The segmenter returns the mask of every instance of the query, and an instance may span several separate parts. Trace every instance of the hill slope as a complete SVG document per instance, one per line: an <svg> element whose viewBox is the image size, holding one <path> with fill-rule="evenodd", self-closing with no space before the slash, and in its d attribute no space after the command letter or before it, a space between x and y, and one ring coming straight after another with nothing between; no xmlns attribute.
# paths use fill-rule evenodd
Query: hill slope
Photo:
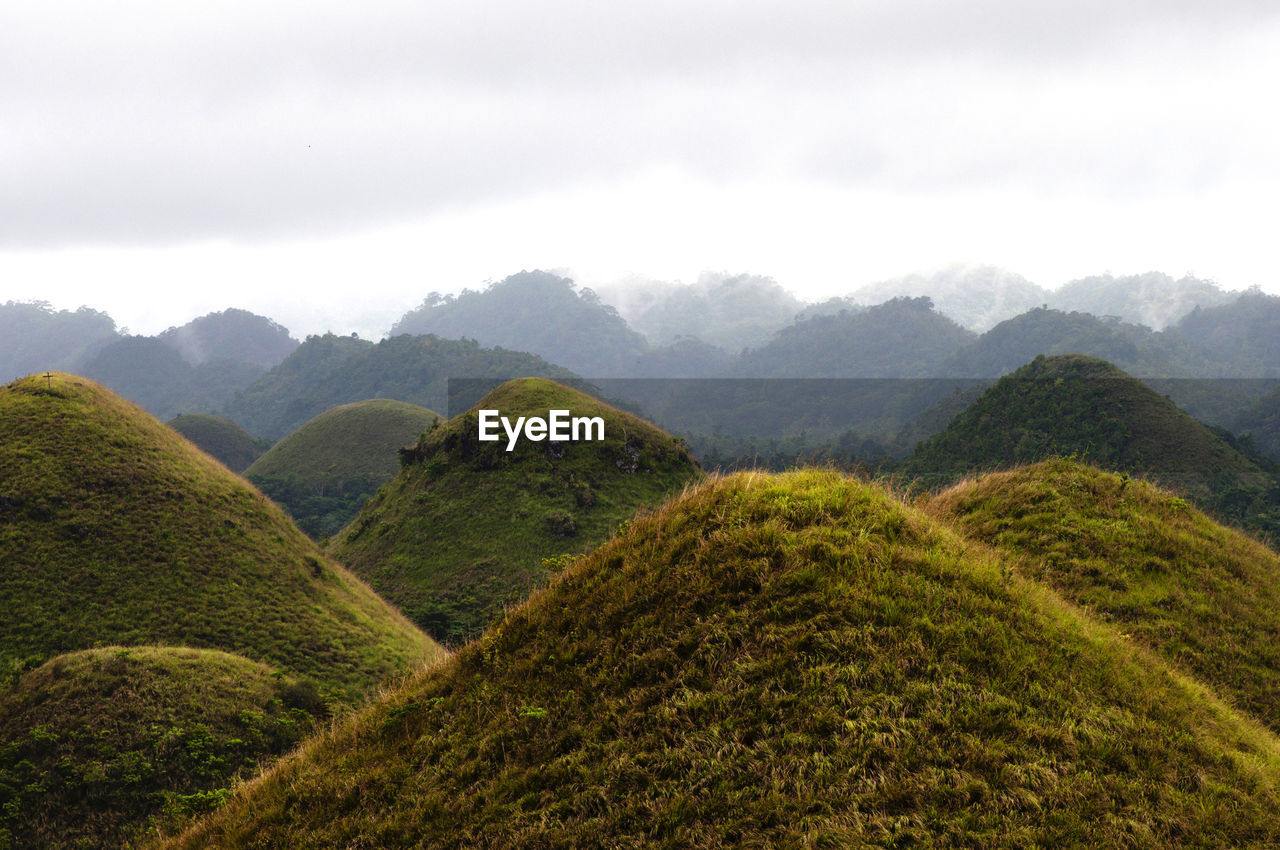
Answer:
<svg viewBox="0 0 1280 850"><path fill-rule="evenodd" d="M144 647L110 647L60 655L22 677L13 689L0 689L0 846L39 847L121 847L152 818L168 825L184 815L211 810L226 796L233 779L250 776L261 761L282 755L314 730L321 709L314 691L262 664L215 650Z"/></svg>
<svg viewBox="0 0 1280 850"><path fill-rule="evenodd" d="M207 414L183 414L166 423L208 454L216 458L234 472L241 473L260 456L268 446L256 439L236 423L228 419Z"/></svg>
<svg viewBox="0 0 1280 850"><path fill-rule="evenodd" d="M744 473L710 483L636 522L455 656L257 781L170 847L501 846L1069 846L1236 845L1280 840L1275 813L1280 746L1269 732L1233 711L1110 628L1019 576L1015 564L999 552L965 540L878 489L826 471L774 476Z"/></svg>
<svg viewBox="0 0 1280 850"><path fill-rule="evenodd" d="M1280 555L1242 534L1215 523L1180 498L1143 481L1058 459L964 482L931 499L927 509L977 539L1018 553L1023 574L1051 586L1068 600L1112 622L1173 665L1191 673L1280 733L1280 562Z"/></svg>
<svg viewBox="0 0 1280 850"><path fill-rule="evenodd" d="M303 530L316 539L335 533L352 520L366 500L400 470L398 449L414 442L418 436L433 426L441 417L428 408L388 399L373 399L339 406L314 418L277 443L245 470L245 476L286 510Z"/></svg>
<svg viewBox="0 0 1280 850"><path fill-rule="evenodd" d="M105 645L169 644L222 649L318 680L329 695L354 702L385 676L438 649L344 568L328 560L272 503L165 425L89 380L58 373L48 386L43 378L27 378L0 388L0 594L6 601L6 616L0 619L0 651L6 668L16 659L42 661L57 653Z"/></svg>
<svg viewBox="0 0 1280 850"><path fill-rule="evenodd" d="M950 423L946 429L918 447L899 469L905 475L918 476L933 484L948 482L966 474L1033 462L1057 455L1078 454L1105 468L1130 472L1173 485L1219 512L1239 519L1255 497L1264 497L1270 483L1267 473L1220 437L1136 379L1104 361L1078 354L1038 358L997 382Z"/></svg>
<svg viewBox="0 0 1280 850"><path fill-rule="evenodd" d="M454 642L478 633L505 604L521 598L547 574L542 559L588 550L611 535L640 508L655 505L698 474L697 464L673 438L650 424L567 387L542 379L522 379L504 383L468 412L427 433L406 456L406 464L396 479L372 498L351 525L333 540L331 552L438 639ZM551 408L570 410L572 415L603 418L604 441L536 442L524 440L508 453L505 441L480 443L476 409L496 409L513 421L518 416L546 416Z"/></svg>

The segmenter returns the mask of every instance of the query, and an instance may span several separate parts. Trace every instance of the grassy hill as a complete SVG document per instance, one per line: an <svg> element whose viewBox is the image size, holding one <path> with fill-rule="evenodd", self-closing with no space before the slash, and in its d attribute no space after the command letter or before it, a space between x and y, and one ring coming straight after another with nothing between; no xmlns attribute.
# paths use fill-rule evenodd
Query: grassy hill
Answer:
<svg viewBox="0 0 1280 850"><path fill-rule="evenodd" d="M12 688L0 688L0 847L121 847L132 838L142 836L149 821L170 826L193 814L211 810L227 797L233 780L250 776L262 760L270 760L290 750L314 729L323 711L313 687L262 664L215 650L148 647L109 647L59 655L19 679Z"/></svg>
<svg viewBox="0 0 1280 850"><path fill-rule="evenodd" d="M829 472L803 471L774 476L748 472L712 481L649 515L578 563L478 640L244 788L229 804L166 847L519 846L1262 846L1279 842L1280 745L1273 734L1111 626L1022 575L1020 560L965 538L878 488Z"/></svg>
<svg viewBox="0 0 1280 850"><path fill-rule="evenodd" d="M208 454L219 460L233 472L241 473L260 456L269 445L255 438L233 421L208 414L183 414L166 423Z"/></svg>
<svg viewBox="0 0 1280 850"><path fill-rule="evenodd" d="M406 455L404 468L331 543L331 553L438 639L455 642L478 633L505 604L521 599L548 574L543 559L589 550L610 536L641 508L653 506L699 474L696 462L673 438L650 424L550 380L529 378L507 382L486 396L476 407L424 435ZM547 416L550 409L567 409L575 416L600 416L605 420L604 442L522 442L509 453L505 442L479 442L477 409L497 409L512 420L521 415Z"/></svg>
<svg viewBox="0 0 1280 850"><path fill-rule="evenodd" d="M441 417L429 408L388 399L372 399L336 407L314 418L277 443L244 471L246 477L285 509L304 532L317 539L333 534L350 522L367 499L400 470L398 450L416 441L419 435L431 428Z"/></svg>
<svg viewBox="0 0 1280 850"><path fill-rule="evenodd" d="M160 644L223 649L318 681L327 696L355 702L386 676L439 649L345 569L325 557L274 504L171 429L88 379L58 373L50 381L32 376L0 388L0 594L7 612L0 620L0 660L4 665L41 663L55 654L98 646Z"/></svg>
<svg viewBox="0 0 1280 850"><path fill-rule="evenodd" d="M1215 691L1280 733L1280 562L1280 555L1242 534L1215 523L1174 494L1140 480L1059 459L966 481L931 499L926 510L964 530L972 538L1018 553L1021 573L1049 585L1069 601L1110 622L1169 662L1213 687Z"/></svg>
<svg viewBox="0 0 1280 850"><path fill-rule="evenodd" d="M1077 455L1105 468L1132 473L1173 486L1221 516L1240 521L1266 516L1271 477L1256 461L1240 453L1223 437L1193 419L1170 401L1107 362L1080 355L1040 357L998 381L941 432L922 444L904 462L899 471L936 486L969 474L1034 462L1058 455Z"/></svg>

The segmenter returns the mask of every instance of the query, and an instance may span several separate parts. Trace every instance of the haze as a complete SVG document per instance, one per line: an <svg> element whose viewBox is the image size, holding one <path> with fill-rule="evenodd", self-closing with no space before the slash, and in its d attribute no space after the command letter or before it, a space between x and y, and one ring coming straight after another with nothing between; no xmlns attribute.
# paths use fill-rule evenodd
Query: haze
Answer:
<svg viewBox="0 0 1280 850"><path fill-rule="evenodd" d="M1270 89L1280 76L1280 7L1266 2L1090 2L1050 5L1013 2L765 2L747 3L223 3L195 5L151 2L8 4L0 13L0 301L36 299L106 310L134 332L152 333L206 312L236 305L270 316L300 335L330 329L376 336L430 291L453 292L527 268L557 269L590 286L636 277L692 282L705 269L768 274L806 300L844 294L873 281L959 262L995 264L1050 287L1083 275L1158 270L1279 292L1271 258L1280 128Z"/></svg>

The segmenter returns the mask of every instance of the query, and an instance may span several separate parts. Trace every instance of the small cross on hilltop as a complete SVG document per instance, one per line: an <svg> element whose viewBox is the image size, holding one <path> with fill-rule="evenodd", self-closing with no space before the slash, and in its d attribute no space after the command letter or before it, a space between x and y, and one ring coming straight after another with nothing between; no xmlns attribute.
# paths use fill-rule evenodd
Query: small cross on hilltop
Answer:
<svg viewBox="0 0 1280 850"><path fill-rule="evenodd" d="M53 375L51 372L47 372L40 377L45 377L47 384L47 389L51 391L51 382Z"/></svg>

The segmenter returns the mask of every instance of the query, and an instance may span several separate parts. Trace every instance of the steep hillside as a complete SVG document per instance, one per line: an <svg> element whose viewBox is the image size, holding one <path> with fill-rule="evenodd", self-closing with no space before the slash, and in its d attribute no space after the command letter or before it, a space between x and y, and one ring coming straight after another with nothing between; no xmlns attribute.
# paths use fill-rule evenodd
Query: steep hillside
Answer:
<svg viewBox="0 0 1280 850"><path fill-rule="evenodd" d="M1171 401L1105 361L1078 355L1040 357L997 382L938 434L918 447L899 471L938 485L966 474L1033 462L1057 455L1077 455L1106 468L1134 473L1178 487L1183 493L1238 519L1255 497L1265 496L1270 483L1268 474L1221 438L1176 407Z"/></svg>
<svg viewBox="0 0 1280 850"><path fill-rule="evenodd" d="M937 367L958 349L975 338L973 334L937 312L929 298L898 298L860 312L820 316L800 321L778 332L768 344L742 354L732 373L742 377L829 378L861 377L874 378L918 378L938 374Z"/></svg>
<svg viewBox="0 0 1280 850"><path fill-rule="evenodd" d="M524 271L492 284L482 291L466 290L456 296L442 297L434 293L419 307L403 316L392 328L390 334L432 334L451 339L471 338L485 345L530 352L589 378L627 375L631 364L645 349L645 339L589 289L576 290L572 280L537 270Z"/></svg>
<svg viewBox="0 0 1280 850"><path fill-rule="evenodd" d="M269 445L253 437L236 423L228 419L207 414L183 414L166 423L208 454L219 460L231 470L238 473L242 472L260 456Z"/></svg>
<svg viewBox="0 0 1280 850"><path fill-rule="evenodd" d="M398 450L414 442L442 417L427 408L388 399L371 399L334 408L314 418L270 448L245 471L246 477L286 510L304 532L317 539L335 533L352 520L366 500L400 470Z"/></svg>
<svg viewBox="0 0 1280 850"><path fill-rule="evenodd" d="M375 397L399 400L437 410L448 410L450 378L506 380L516 376L534 375L571 381L575 374L531 354L499 348L484 348L474 340L402 335L372 344L355 339L330 336L309 338L295 353L242 393L226 408L226 415L242 424L252 433L275 440L299 428L310 419L337 406Z"/></svg>
<svg viewBox="0 0 1280 850"><path fill-rule="evenodd" d="M167 826L212 809L226 798L233 780L250 776L259 765L293 748L314 729L324 710L312 686L244 658L213 650L146 647L110 647L59 655L0 691L0 847L122 847L130 837L142 835L149 821Z"/></svg>
<svg viewBox="0 0 1280 850"><path fill-rule="evenodd" d="M644 335L652 346L668 346L681 340L697 340L732 353L766 343L773 333L791 323L805 304L771 278L748 274L736 275L705 273L695 283L684 285L633 281L613 291L602 291L601 296L615 304L631 326Z"/></svg>
<svg viewBox="0 0 1280 850"><path fill-rule="evenodd" d="M0 659L5 670L17 661L38 663L62 652L107 645L167 644L221 649L316 679L328 696L358 701L375 683L438 649L345 569L324 557L276 506L171 429L89 380L59 373L49 381L35 376L0 387L0 595L7 611L0 621Z"/></svg>
<svg viewBox="0 0 1280 850"><path fill-rule="evenodd" d="M543 559L587 551L609 537L641 508L655 505L699 474L696 462L672 437L643 421L574 390L544 379L522 379L504 383L470 410L426 434L406 456L399 476L371 499L350 526L334 538L329 551L435 637L453 643L477 634L504 605L523 598L548 572ZM547 416L550 409L565 409L573 416L603 418L604 440L553 442L520 441L512 452L506 451L507 441L479 442L477 410L494 408L513 422L520 416Z"/></svg>
<svg viewBox="0 0 1280 850"><path fill-rule="evenodd" d="M778 476L744 473L710 483L634 523L455 656L254 782L170 847L513 846L1172 846L1261 846L1279 841L1280 742L1267 729L1234 711L1124 636L1020 575L1017 563L1003 553L963 539L878 489L829 472L805 471Z"/></svg>
<svg viewBox="0 0 1280 850"><path fill-rule="evenodd" d="M971 537L1016 553L1022 573L1049 585L1073 603L1113 623L1174 666L1193 675L1277 732L1280 726L1280 555L1242 534L1218 525L1173 493L1136 479L1059 459L966 481L931 499L926 510L964 530Z"/></svg>

